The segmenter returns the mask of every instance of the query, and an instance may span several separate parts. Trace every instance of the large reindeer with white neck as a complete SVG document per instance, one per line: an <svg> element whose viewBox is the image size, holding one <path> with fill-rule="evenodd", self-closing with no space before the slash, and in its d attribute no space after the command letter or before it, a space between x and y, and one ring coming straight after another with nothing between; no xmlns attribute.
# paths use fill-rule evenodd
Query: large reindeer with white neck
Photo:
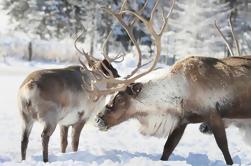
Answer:
<svg viewBox="0 0 251 166"><path fill-rule="evenodd" d="M233 163L228 147L224 123L225 120L234 121L241 123L250 123L251 113L251 56L244 56L219 59L207 57L190 57L180 61L173 65L170 70L162 69L154 71L160 55L161 49L161 37L166 26L169 17L174 5L174 0L170 11L166 18L162 12L163 24L158 34L154 27L153 18L160 0L156 0L149 19L145 18L136 12L128 10L117 12L105 9L117 19L127 32L131 39L134 39L131 27L123 19L123 14L131 15L141 21L152 36L156 48L155 57L150 67L140 72L139 69L142 65L138 64L137 68L125 79L118 79L114 78L94 80L92 83L85 87L91 93L98 96L108 94L112 94L107 97L107 102L102 112L97 115L97 126L102 130L106 130L131 118L137 119L141 124L141 134L150 135L160 137L168 137L162 155L161 160L167 160L179 142L184 132L187 125L193 123L207 122L211 127L217 144L224 156L226 163L230 165ZM110 83L117 84L117 87L103 89L97 87L101 83ZM153 78L143 78L143 76L156 73L161 76ZM135 43L136 50L140 61L141 53L139 45Z"/></svg>

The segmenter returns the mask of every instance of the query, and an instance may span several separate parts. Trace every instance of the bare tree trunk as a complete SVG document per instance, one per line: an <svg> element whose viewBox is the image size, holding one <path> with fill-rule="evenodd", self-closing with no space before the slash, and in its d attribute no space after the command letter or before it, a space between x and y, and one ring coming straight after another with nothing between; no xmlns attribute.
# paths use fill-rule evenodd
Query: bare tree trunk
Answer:
<svg viewBox="0 0 251 166"><path fill-rule="evenodd" d="M28 61L31 61L32 59L32 42L30 41L28 45Z"/></svg>

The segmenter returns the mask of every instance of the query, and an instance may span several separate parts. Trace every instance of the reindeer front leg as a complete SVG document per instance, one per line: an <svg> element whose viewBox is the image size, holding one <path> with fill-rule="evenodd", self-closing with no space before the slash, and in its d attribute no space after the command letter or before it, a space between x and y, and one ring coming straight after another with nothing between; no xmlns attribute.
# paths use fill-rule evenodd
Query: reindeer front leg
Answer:
<svg viewBox="0 0 251 166"><path fill-rule="evenodd" d="M182 125L177 127L168 138L165 144L163 152L161 159L162 160L167 161L169 157L179 142L185 130L186 126L186 124L184 124Z"/></svg>
<svg viewBox="0 0 251 166"><path fill-rule="evenodd" d="M217 112L213 112L210 116L208 122L212 129L212 131L213 133L218 146L221 150L224 156L226 163L226 164L231 165L233 164L233 161L229 152L227 140L226 135L224 124L221 117L220 116Z"/></svg>
<svg viewBox="0 0 251 166"><path fill-rule="evenodd" d="M81 131L83 128L85 124L85 121L81 121L83 122L80 122L72 126L72 149L75 153L78 149L79 144L79 140L81 132Z"/></svg>

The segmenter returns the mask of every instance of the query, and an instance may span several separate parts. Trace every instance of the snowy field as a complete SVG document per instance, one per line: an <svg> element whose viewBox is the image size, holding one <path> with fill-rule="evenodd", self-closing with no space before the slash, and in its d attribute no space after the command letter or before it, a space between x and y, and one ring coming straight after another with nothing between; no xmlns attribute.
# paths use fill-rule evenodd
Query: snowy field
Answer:
<svg viewBox="0 0 251 166"><path fill-rule="evenodd" d="M56 166L61 165L86 165L97 166L102 165L111 166L116 165L141 166L174 165L178 166L189 165L199 166L216 165L226 165L223 156L212 136L201 134L198 129L198 125L190 125L186 130L184 136L172 155L169 161L160 161L161 153L166 139L162 139L151 137L147 137L140 135L138 131L138 122L132 120L115 127L107 132L101 132L90 124L85 126L81 134L80 146L78 152L72 152L70 145L65 154L60 153L59 130L58 127L50 139L49 152L49 163L45 164L42 161L42 152L40 134L41 136L42 126L36 122L31 133L30 140L27 152L27 160L20 162L20 133L21 125L16 102L17 89L28 73L36 69L63 66L54 64L29 63L13 62L5 64L1 62L0 65L0 129L0 165L8 166L11 165L52 165ZM242 141L241 134L237 128L231 127L227 131L230 152L234 161L235 165L251 165L251 147L246 144ZM71 141L69 136L69 142Z"/></svg>

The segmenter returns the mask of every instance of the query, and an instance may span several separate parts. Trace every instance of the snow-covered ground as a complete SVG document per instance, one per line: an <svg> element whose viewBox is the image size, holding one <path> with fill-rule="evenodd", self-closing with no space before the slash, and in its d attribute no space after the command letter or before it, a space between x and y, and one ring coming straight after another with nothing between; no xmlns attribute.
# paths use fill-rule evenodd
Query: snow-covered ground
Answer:
<svg viewBox="0 0 251 166"><path fill-rule="evenodd" d="M186 165L202 166L213 165L226 165L222 154L215 142L213 136L205 135L201 134L198 130L198 125L190 125L186 130L184 136L172 155L169 161L160 161L161 153L166 139L162 139L151 137L141 136L137 130L139 125L137 121L132 120L115 127L107 132L102 132L88 123L82 131L79 150L78 152L72 152L70 145L65 154L60 153L59 131L58 127L51 138L49 148L49 163L45 164L42 161L41 140L40 138L42 127L39 123L35 123L34 127L31 134L28 148L26 161L20 161L20 132L21 124L16 102L17 89L27 74L33 70L41 68L60 66L55 64L31 63L11 62L7 63L0 63L0 138L0 165L25 165L23 166L32 165L89 165L94 166L105 165L109 166L118 165L140 166L147 165L151 166L164 165L175 165L179 166ZM234 161L235 165L251 165L251 147L246 145L242 140L241 135L237 128L231 127L227 131L230 152Z"/></svg>

